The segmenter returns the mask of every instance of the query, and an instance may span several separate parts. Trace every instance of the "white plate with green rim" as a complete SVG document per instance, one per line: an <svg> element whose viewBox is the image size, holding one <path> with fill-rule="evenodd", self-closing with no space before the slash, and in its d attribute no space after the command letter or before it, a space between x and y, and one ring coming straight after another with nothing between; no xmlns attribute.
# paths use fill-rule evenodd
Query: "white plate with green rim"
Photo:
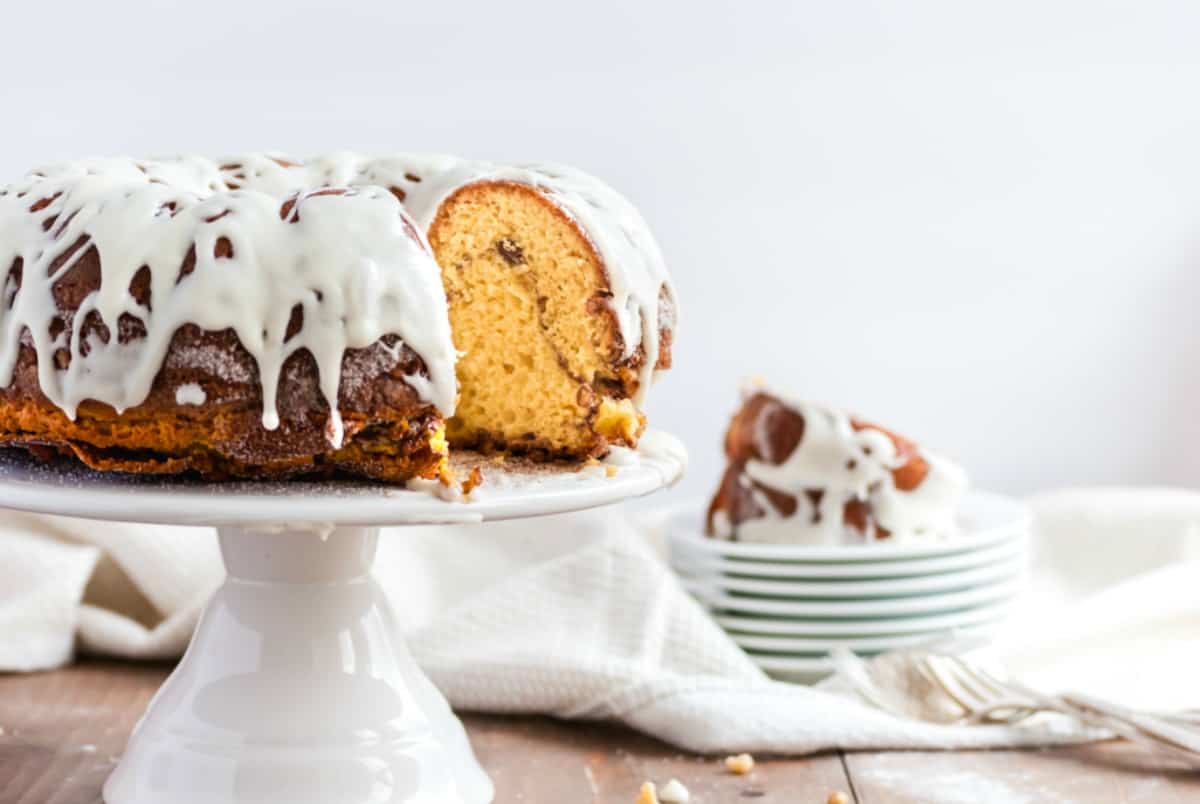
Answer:
<svg viewBox="0 0 1200 804"><path fill-rule="evenodd" d="M1025 556L1018 554L1002 562L964 571L896 579L854 580L824 580L764 579L744 578L718 574L680 572L680 576L689 589L700 586L715 592L723 591L775 598L827 598L833 600L857 600L884 597L911 596L930 596L958 590L967 590L1015 579L1024 571L1027 563Z"/></svg>
<svg viewBox="0 0 1200 804"><path fill-rule="evenodd" d="M744 561L839 563L900 561L961 554L986 548L1028 532L1031 519L1028 507L1015 499L974 490L964 497L957 516L961 532L956 536L937 541L901 543L877 542L847 545L786 545L737 542L709 538L704 533L702 507L694 503L681 508L670 520L668 540L673 548L676 542L701 552Z"/></svg>
<svg viewBox="0 0 1200 804"><path fill-rule="evenodd" d="M1023 581L1008 581L982 586L969 590L924 596L879 598L867 600L787 599L754 597L712 589L705 585L688 584L685 580L684 587L709 608L723 612L773 615L787 617L798 617L872 619L918 614L949 613L974 606L1016 598L1023 586Z"/></svg>
<svg viewBox="0 0 1200 804"><path fill-rule="evenodd" d="M814 684L835 672L834 660L828 656L783 656L746 652L750 659L762 670L776 680L800 684Z"/></svg>
<svg viewBox="0 0 1200 804"><path fill-rule="evenodd" d="M806 637L772 636L732 633L731 637L741 648L761 653L826 655L836 648L844 648L858 652L879 652L891 650L908 649L960 640L981 640L991 637L997 631L998 623L969 628L937 630L924 633L869 637Z"/></svg>
<svg viewBox="0 0 1200 804"><path fill-rule="evenodd" d="M946 631L1000 622L1012 611L1011 601L1004 601L947 613L882 619L852 620L822 618L802 619L716 612L713 616L715 621L732 635L736 633L814 637L834 636L852 638L880 635L913 634Z"/></svg>
<svg viewBox="0 0 1200 804"><path fill-rule="evenodd" d="M1017 533L1010 539L989 547L965 553L922 559L899 561L833 563L829 562L811 563L748 561L728 558L708 552L697 551L682 543L672 544L671 563L678 571L693 574L722 574L734 577L773 579L819 580L828 579L865 580L913 577L960 571L997 563L1016 557L1029 549L1029 538L1024 534Z"/></svg>
<svg viewBox="0 0 1200 804"><path fill-rule="evenodd" d="M749 657L763 670L771 674L800 674L804 676L796 680L806 684L815 679L807 677L811 675L819 677L833 672L834 668L833 661L828 657L782 657L755 655Z"/></svg>

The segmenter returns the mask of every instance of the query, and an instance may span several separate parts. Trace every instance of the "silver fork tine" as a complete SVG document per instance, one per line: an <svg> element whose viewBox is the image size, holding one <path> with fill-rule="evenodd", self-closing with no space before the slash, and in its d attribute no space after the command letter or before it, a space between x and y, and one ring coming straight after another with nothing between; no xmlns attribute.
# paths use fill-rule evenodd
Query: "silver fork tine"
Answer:
<svg viewBox="0 0 1200 804"><path fill-rule="evenodd" d="M1029 707L1031 702L1017 695L1007 686L957 656L948 656L943 659L956 674L960 683L974 692L976 698L972 719L980 722L1013 723L1021 721L1037 712Z"/></svg>
<svg viewBox="0 0 1200 804"><path fill-rule="evenodd" d="M989 690L977 683L977 679L970 673L966 671L962 664L953 656L939 657L938 664L946 674L952 677L961 689L965 690L970 697L970 709L975 712L988 705L996 696Z"/></svg>
<svg viewBox="0 0 1200 804"><path fill-rule="evenodd" d="M929 654L922 658L921 666L927 672L927 676L951 698L963 711L963 719L971 719L980 708L981 704L986 703L979 696L978 692L965 685L959 674L946 664L942 655Z"/></svg>
<svg viewBox="0 0 1200 804"><path fill-rule="evenodd" d="M978 699L982 702L988 702L1001 697L1008 697L1007 692L1001 687L992 683L978 673L958 656L948 656L944 659L955 671L964 685L976 691Z"/></svg>
<svg viewBox="0 0 1200 804"><path fill-rule="evenodd" d="M1034 695L1028 690L1000 679L993 675L984 667L970 663L957 656L952 658L955 664L963 673L971 676L982 687L990 691L992 698L989 714L994 720L997 712L1007 711L1008 715L1003 718L1004 722L1015 723L1037 714L1041 705L1045 703L1041 696Z"/></svg>

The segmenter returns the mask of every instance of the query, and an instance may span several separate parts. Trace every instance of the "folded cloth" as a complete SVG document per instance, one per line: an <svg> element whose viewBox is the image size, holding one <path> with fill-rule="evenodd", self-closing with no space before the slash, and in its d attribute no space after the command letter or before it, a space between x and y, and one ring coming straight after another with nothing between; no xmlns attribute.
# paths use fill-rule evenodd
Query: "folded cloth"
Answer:
<svg viewBox="0 0 1200 804"><path fill-rule="evenodd" d="M1017 726L940 726L910 722L872 708L846 692L769 681L686 593L652 548L654 525L635 527L619 506L583 513L497 524L396 529L383 533L376 572L403 623L416 659L457 708L498 712L543 713L567 719L614 719L685 749L709 753L744 751L803 753L833 748L953 748L1051 744L1090 738L1059 720ZM1046 566L1052 570L1055 555L1067 556L1062 580L1048 571L1037 594L1059 602L1058 616L1021 618L992 652L1032 682L1102 694L1130 703L1178 707L1197 703L1188 670L1197 666L1200 586L1194 583L1198 566L1174 562L1191 554L1200 517L1200 495L1129 491L1062 494L1035 500ZM6 513L0 528L0 669L29 670L69 662L73 643L82 651L132 658L170 657L181 654L202 604L223 576L213 534L199 529L110 524ZM1145 573L1115 586L1095 565L1102 559L1110 567L1136 566ZM1161 559L1158 569L1128 558L1149 552ZM1084 560L1091 569L1082 582L1068 572ZM1088 546L1076 554L1062 547L1074 539ZM1169 498L1167 515L1156 520L1156 506Z"/></svg>

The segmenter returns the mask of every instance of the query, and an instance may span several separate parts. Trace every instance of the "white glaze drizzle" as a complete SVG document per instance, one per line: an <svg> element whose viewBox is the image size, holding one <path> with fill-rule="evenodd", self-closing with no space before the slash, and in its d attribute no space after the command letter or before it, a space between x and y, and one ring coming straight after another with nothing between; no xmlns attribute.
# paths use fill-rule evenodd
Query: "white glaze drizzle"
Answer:
<svg viewBox="0 0 1200 804"><path fill-rule="evenodd" d="M19 292L9 275L0 295L12 307L0 306L0 387L11 384L21 337L30 337L37 354L42 393L72 418L83 399L102 401L121 411L145 401L175 332L189 322L211 332L231 328L256 362L262 387L264 428L279 426L276 399L281 367L288 356L303 347L313 353L330 415L326 433L332 446L339 447L344 436L337 401L343 355L347 349L366 347L393 333L423 359L429 375L406 377L422 398L450 416L455 400L454 354L440 272L425 243L395 197L383 187L361 187L340 195L301 196L286 220L280 214L285 197L236 180L215 162L191 156L162 161L90 160L42 168L0 194L0 269L6 276L17 257L23 261ZM51 323L58 314L51 289L90 247L100 252L102 286L84 299L74 315L72 329L51 336ZM128 288L141 266L150 268L150 309L138 304ZM117 321L124 313L138 318L146 329L145 337L119 344ZM94 310L112 333L107 344L92 336L83 348L82 324ZM293 338L285 337L291 310L298 304L304 310L304 325ZM89 242L52 273L49 266L82 236ZM58 369L52 355L61 348L71 350L68 369ZM180 268L194 244L195 270L180 279ZM224 237L232 246L232 257L216 257L217 243ZM31 213L31 205L53 198L45 208Z"/></svg>
<svg viewBox="0 0 1200 804"><path fill-rule="evenodd" d="M896 488L892 471L902 463L894 441L885 433L868 425L857 430L846 413L756 387L747 393L764 392L796 412L804 419L804 432L795 449L779 463L750 459L740 480L765 515L736 524L738 541L784 544L830 545L862 542L865 535L843 524L843 510L849 499L865 500L871 509L867 541L875 539L875 526L890 531L889 542L945 539L956 533L955 511L968 483L964 472L958 465L920 447L919 454L928 464L928 473L916 487L907 491ZM797 501L796 511L785 517L760 487L787 494ZM759 454L771 455L765 424L768 416L758 415L755 437ZM732 538L734 527L726 515L712 520L717 537ZM824 492L815 506L805 492L817 490Z"/></svg>
<svg viewBox="0 0 1200 804"><path fill-rule="evenodd" d="M201 386L195 383L186 383L176 388L175 395L175 400L178 405L192 405L199 406L205 403L207 396Z"/></svg>

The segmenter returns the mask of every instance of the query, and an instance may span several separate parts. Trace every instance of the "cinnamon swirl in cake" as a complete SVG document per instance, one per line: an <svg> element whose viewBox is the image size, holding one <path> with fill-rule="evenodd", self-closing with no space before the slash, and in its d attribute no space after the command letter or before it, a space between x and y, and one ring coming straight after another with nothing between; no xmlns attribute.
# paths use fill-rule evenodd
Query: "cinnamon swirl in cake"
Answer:
<svg viewBox="0 0 1200 804"><path fill-rule="evenodd" d="M954 463L889 430L834 409L794 399L771 389L751 388L729 425L725 439L727 466L708 511L707 528L710 537L739 541L787 544L850 544L886 540L895 542L946 538L956 531L955 512L966 487L966 474Z"/></svg>
<svg viewBox="0 0 1200 804"><path fill-rule="evenodd" d="M0 442L42 455L69 454L95 469L147 473L191 472L210 478L351 474L395 482L445 476L450 446L495 449L570 460L602 455L613 445L634 446L644 426L641 403L657 370L669 367L675 307L660 253L640 216L623 198L597 180L567 168L506 166L427 156L371 158L346 153L300 161L262 153L216 161L194 157L159 160L101 159L47 166L0 190Z"/></svg>

